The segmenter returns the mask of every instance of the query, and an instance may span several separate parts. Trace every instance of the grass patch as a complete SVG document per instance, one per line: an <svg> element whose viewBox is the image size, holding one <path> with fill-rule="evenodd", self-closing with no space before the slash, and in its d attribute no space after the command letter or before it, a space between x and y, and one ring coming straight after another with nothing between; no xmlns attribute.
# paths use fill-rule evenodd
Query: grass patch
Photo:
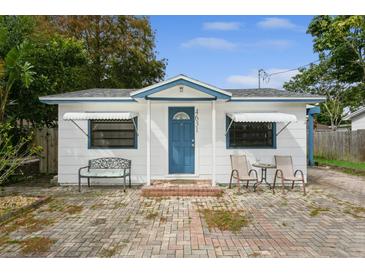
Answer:
<svg viewBox="0 0 365 274"><path fill-rule="evenodd" d="M365 218L365 209L364 207L354 206L348 206L343 212L352 216L355 218Z"/></svg>
<svg viewBox="0 0 365 274"><path fill-rule="evenodd" d="M122 202L115 202L113 206L113 209L118 209L119 208L127 206L126 205L126 203Z"/></svg>
<svg viewBox="0 0 365 274"><path fill-rule="evenodd" d="M327 159L320 157L316 157L315 161L317 161L319 165L325 165L333 167L342 172L353 175L358 175L365 176L365 162L353 162L341 160L335 160Z"/></svg>
<svg viewBox="0 0 365 274"><path fill-rule="evenodd" d="M95 210L99 209L104 207L104 204L100 203L99 203L92 205L90 208L90 209Z"/></svg>
<svg viewBox="0 0 365 274"><path fill-rule="evenodd" d="M243 227L248 225L250 221L248 217L241 211L218 210L207 209L203 209L199 211L202 213L205 220L210 230L212 228L217 228L223 231L228 231L237 232Z"/></svg>
<svg viewBox="0 0 365 274"><path fill-rule="evenodd" d="M84 209L82 208L84 207L75 205L71 205L69 206L63 211L71 215L79 213Z"/></svg>
<svg viewBox="0 0 365 274"><path fill-rule="evenodd" d="M0 247L1 247L6 244L9 243L10 239L11 240L8 235L4 235L0 237Z"/></svg>
<svg viewBox="0 0 365 274"><path fill-rule="evenodd" d="M104 258L109 258L115 256L117 253L118 252L125 246L121 245L117 245L109 248L103 249L102 249L100 253L100 256Z"/></svg>
<svg viewBox="0 0 365 274"><path fill-rule="evenodd" d="M153 211L151 211L147 213L146 218L147 219L151 220L156 218L158 215L158 213Z"/></svg>
<svg viewBox="0 0 365 274"><path fill-rule="evenodd" d="M53 199L48 205L48 208L43 211L47 211L50 212L63 211L65 209L66 205L64 201L62 200L57 200Z"/></svg>
<svg viewBox="0 0 365 274"><path fill-rule="evenodd" d="M46 237L34 237L25 240L19 241L22 247L21 252L24 254L37 254L49 251L50 247L53 245L54 241Z"/></svg>
<svg viewBox="0 0 365 274"><path fill-rule="evenodd" d="M131 215L128 215L127 220L126 218L126 222L129 222L131 218Z"/></svg>
<svg viewBox="0 0 365 274"><path fill-rule="evenodd" d="M28 214L23 217L15 220L1 227L0 231L4 233L10 233L17 230L21 228L27 231L28 232L34 232L39 231L46 227L54 222L52 219L42 219L34 218L33 214Z"/></svg>
<svg viewBox="0 0 365 274"><path fill-rule="evenodd" d="M311 204L310 209L309 215L312 217L318 216L321 212L326 212L330 210L327 208L322 207L314 205L312 205Z"/></svg>

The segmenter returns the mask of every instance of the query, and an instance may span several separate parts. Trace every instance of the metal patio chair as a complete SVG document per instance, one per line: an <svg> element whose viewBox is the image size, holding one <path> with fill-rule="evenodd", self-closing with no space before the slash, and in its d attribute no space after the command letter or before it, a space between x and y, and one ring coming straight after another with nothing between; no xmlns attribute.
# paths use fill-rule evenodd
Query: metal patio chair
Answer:
<svg viewBox="0 0 365 274"><path fill-rule="evenodd" d="M285 186L284 182L287 181L291 181L292 183L291 189L295 188L294 187L295 182L298 181L302 182L302 184L304 195L306 195L305 183L304 179L304 175L303 171L298 169L294 171L292 157L290 156L281 156L275 155L276 170L273 184L272 188L273 192L274 195L275 191L275 187L276 181L277 179L281 179L282 185L282 190L284 194L285 192Z"/></svg>
<svg viewBox="0 0 365 274"><path fill-rule="evenodd" d="M240 182L243 181L247 181L246 186L247 189L250 181L254 181L256 186L258 183L258 175L256 170L251 168L251 166L248 160L247 159L246 155L230 155L231 163L231 167L232 169L230 179L229 188L231 188L233 178L237 180L238 191L239 189L240 191ZM253 190L256 190L255 186Z"/></svg>

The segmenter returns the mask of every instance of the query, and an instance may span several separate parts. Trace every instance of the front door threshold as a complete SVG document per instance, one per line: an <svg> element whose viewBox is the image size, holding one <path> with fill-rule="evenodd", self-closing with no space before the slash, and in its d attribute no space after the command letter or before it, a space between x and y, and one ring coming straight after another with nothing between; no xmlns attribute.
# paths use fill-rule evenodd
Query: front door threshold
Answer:
<svg viewBox="0 0 365 274"><path fill-rule="evenodd" d="M198 178L199 176L198 174L182 173L172 173L174 174L169 174L164 177L168 178L172 178L176 177L177 178L185 178L183 177L192 178Z"/></svg>

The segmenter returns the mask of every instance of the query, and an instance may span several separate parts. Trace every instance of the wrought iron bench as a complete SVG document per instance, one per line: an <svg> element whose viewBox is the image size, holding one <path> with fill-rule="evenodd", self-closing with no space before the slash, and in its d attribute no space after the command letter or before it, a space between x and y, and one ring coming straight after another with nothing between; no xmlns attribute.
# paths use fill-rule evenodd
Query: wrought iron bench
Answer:
<svg viewBox="0 0 365 274"><path fill-rule="evenodd" d="M125 192L126 186L126 179L128 176L129 182L129 187L131 187L131 160L121 158L111 157L105 158L100 158L89 160L89 166L81 167L78 172L79 178L78 185L79 183L79 193L81 190L81 178L87 178L88 186L90 188L90 178L123 178L123 187Z"/></svg>

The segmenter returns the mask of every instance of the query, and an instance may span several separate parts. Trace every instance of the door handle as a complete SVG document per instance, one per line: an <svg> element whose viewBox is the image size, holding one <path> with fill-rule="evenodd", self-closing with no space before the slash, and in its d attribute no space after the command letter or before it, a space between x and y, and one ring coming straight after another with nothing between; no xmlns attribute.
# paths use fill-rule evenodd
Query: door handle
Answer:
<svg viewBox="0 0 365 274"><path fill-rule="evenodd" d="M192 139L192 147L195 147L195 141L196 140Z"/></svg>

